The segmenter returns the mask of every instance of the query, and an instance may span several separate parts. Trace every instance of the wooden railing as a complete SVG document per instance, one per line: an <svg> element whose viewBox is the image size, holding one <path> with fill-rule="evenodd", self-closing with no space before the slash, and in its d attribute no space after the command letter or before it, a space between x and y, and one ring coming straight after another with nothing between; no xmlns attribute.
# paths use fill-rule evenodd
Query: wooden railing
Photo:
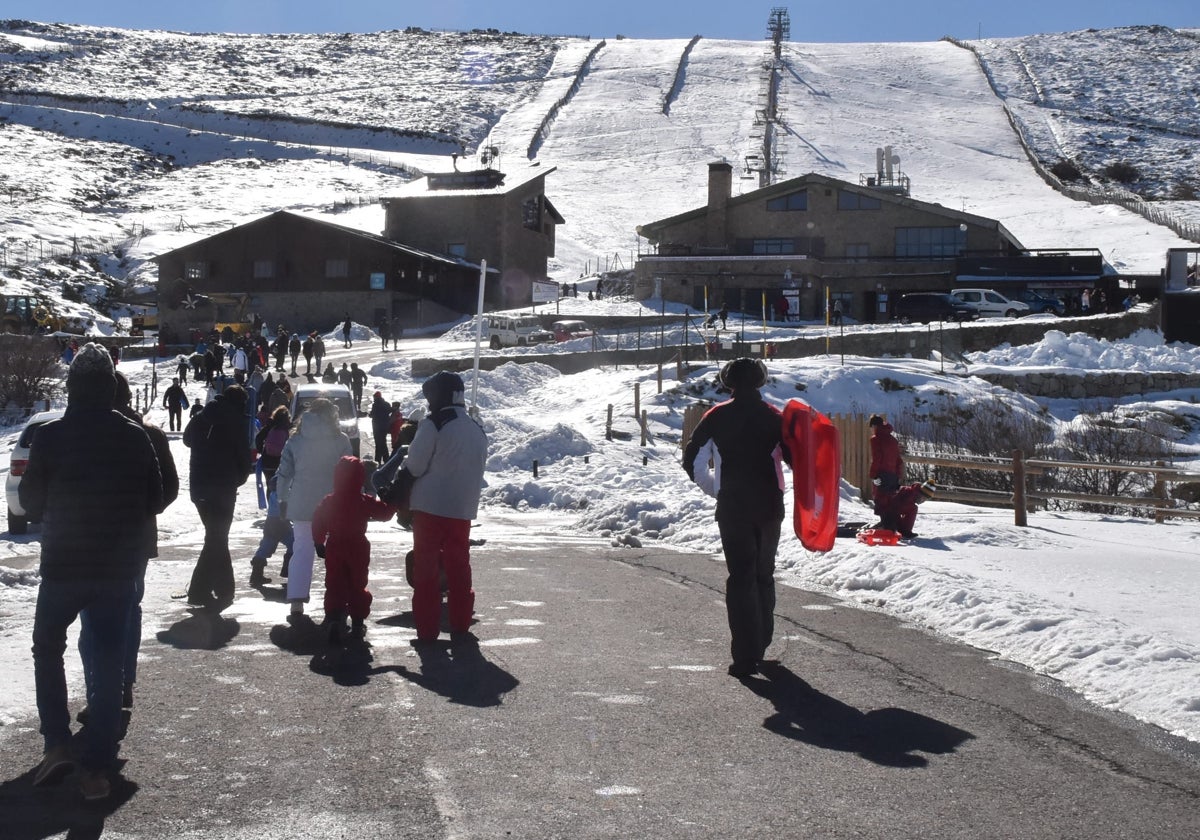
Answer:
<svg viewBox="0 0 1200 840"><path fill-rule="evenodd" d="M1031 500L1056 500L1090 504L1155 509L1154 520L1161 524L1167 517L1186 518L1200 518L1200 509L1174 507L1176 503L1168 492L1171 484L1200 480L1200 474L1167 466L1161 462L1151 466L1127 464L1026 459L1020 450L1015 450L1010 460L935 456L905 455L906 463L991 472L1004 472L1013 474L1013 489L1011 493L938 484L938 500L1013 506L1015 525L1025 527ZM1151 496L1122 496L1030 489L1027 477L1042 474L1053 469L1097 470L1148 474L1155 478Z"/></svg>

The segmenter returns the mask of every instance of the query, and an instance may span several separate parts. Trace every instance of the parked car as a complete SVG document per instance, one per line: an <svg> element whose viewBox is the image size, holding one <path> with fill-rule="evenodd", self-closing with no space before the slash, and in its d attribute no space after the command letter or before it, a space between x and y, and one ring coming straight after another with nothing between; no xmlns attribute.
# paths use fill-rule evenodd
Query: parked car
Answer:
<svg viewBox="0 0 1200 840"><path fill-rule="evenodd" d="M290 408L293 423L299 420L300 416L316 398L323 397L336 404L339 414L339 423L341 430L349 437L354 455L358 457L360 450L360 441L357 408L354 404L351 390L346 386L335 383L306 383L296 386Z"/></svg>
<svg viewBox="0 0 1200 840"><path fill-rule="evenodd" d="M1064 315L1066 307L1063 301L1053 295L1045 295L1029 289L1013 293L1013 299L1021 301L1028 305L1030 313L1036 314L1045 313L1050 313L1060 316Z"/></svg>
<svg viewBox="0 0 1200 840"><path fill-rule="evenodd" d="M947 293L922 292L903 294L896 301L893 311L894 318L903 322L960 321L976 320L979 316L978 310Z"/></svg>
<svg viewBox="0 0 1200 840"><path fill-rule="evenodd" d="M542 327L536 316L530 315L488 315L487 320L488 338L490 349L497 350L503 347L518 346L555 341L554 334Z"/></svg>
<svg viewBox="0 0 1200 840"><path fill-rule="evenodd" d="M37 412L29 418L21 432L11 452L9 473L6 479L6 490L8 525L8 533L18 535L26 533L29 521L19 499L18 489L23 475L27 467L30 447L37 429L49 421L61 418L65 412L61 409Z"/></svg>
<svg viewBox="0 0 1200 840"><path fill-rule="evenodd" d="M951 289L951 295L959 300L976 308L981 317L1016 317L1030 313L1030 307L1023 302L1011 299L993 290L987 289L969 288L971 289Z"/></svg>
<svg viewBox="0 0 1200 840"><path fill-rule="evenodd" d="M551 329L556 341L560 342L578 338L590 338L596 334L583 320L561 320L553 323Z"/></svg>

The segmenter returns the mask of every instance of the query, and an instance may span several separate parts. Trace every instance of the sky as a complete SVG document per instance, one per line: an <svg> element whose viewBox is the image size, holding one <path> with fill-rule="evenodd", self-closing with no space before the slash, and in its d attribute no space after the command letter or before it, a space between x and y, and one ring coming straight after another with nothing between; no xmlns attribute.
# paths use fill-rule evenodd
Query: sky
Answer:
<svg viewBox="0 0 1200 840"><path fill-rule="evenodd" d="M438 3L376 0L348 0L338 3L316 0L261 0L251 3L220 0L204 3L147 3L136 0L47 0L7 2L0 14L8 18L140 29L166 29L191 32L287 33L310 32L363 32L416 27L455 30L490 28L524 33L637 38L688 38L696 34L715 39L756 40L767 37L767 21L773 7L788 8L793 42L933 41L947 35L959 38L1003 37L1155 23L1178 28L1200 27L1200 13L1192 0L1145 0L1136 4L1117 0L1012 0L1006 3L983 0L894 2L814 3L742 5L721 0L649 3L625 0L596 3L533 2L505 3L453 0Z"/></svg>

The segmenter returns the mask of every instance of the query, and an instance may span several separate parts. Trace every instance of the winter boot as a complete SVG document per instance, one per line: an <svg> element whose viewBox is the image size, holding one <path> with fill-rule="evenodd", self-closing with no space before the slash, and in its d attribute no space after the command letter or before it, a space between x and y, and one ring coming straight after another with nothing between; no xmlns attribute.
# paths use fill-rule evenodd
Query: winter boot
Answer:
<svg viewBox="0 0 1200 840"><path fill-rule="evenodd" d="M339 645L342 643L345 630L345 619L344 614L337 612L327 614L325 621L328 636L328 640L331 645Z"/></svg>
<svg viewBox="0 0 1200 840"><path fill-rule="evenodd" d="M365 638L366 633L365 620L360 618L356 618L352 620L352 625L350 633L351 638L359 640Z"/></svg>
<svg viewBox="0 0 1200 840"><path fill-rule="evenodd" d="M265 577L264 571L266 566L266 560L263 558L256 557L251 560L252 570L249 580L250 587L258 587L270 582L270 579Z"/></svg>

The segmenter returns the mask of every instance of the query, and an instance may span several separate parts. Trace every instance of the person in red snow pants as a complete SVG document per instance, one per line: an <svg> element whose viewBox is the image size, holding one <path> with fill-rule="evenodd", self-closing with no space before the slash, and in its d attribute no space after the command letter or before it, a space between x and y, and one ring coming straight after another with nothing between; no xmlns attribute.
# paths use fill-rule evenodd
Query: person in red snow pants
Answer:
<svg viewBox="0 0 1200 840"><path fill-rule="evenodd" d="M368 520L385 521L395 514L395 508L362 491L365 478L365 467L357 457L343 456L334 468L334 491L324 497L313 514L311 529L318 555L323 556L326 570L324 608L332 639L339 635L347 613L352 620L352 635L361 638L365 633L365 620L370 612L372 596L367 587L370 558L370 544L366 536Z"/></svg>

